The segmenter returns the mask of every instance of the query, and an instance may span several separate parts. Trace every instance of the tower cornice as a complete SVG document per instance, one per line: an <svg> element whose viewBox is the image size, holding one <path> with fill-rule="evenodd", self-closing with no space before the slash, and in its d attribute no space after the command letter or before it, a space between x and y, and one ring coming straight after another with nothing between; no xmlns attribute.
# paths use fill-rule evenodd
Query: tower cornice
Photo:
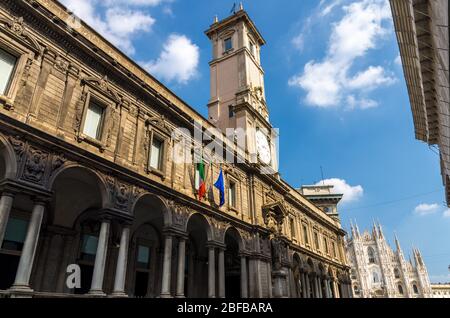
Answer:
<svg viewBox="0 0 450 318"><path fill-rule="evenodd" d="M253 35L258 42L261 46L266 44L266 42L259 31L256 27L254 23L245 10L239 10L234 14L220 21L213 23L208 30L205 31L205 33L210 39L214 33L219 33L223 30L227 28L232 24L234 24L240 20L243 20L248 25L250 30L252 31Z"/></svg>

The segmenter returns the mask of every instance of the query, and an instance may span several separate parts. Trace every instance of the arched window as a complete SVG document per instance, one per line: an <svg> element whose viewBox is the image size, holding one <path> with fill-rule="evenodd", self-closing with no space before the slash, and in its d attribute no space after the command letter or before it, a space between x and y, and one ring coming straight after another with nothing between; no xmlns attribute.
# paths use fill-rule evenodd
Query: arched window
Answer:
<svg viewBox="0 0 450 318"><path fill-rule="evenodd" d="M354 293L356 294L360 294L360 291L358 286L356 284L354 287Z"/></svg>
<svg viewBox="0 0 450 318"><path fill-rule="evenodd" d="M372 247L369 247L368 250L368 255L369 263L375 263L375 253Z"/></svg>
<svg viewBox="0 0 450 318"><path fill-rule="evenodd" d="M418 288L416 284L413 284L413 290L414 294L418 294L419 292L418 293Z"/></svg>
<svg viewBox="0 0 450 318"><path fill-rule="evenodd" d="M354 269L352 269L351 272L351 279L352 279L356 280L357 278L356 270Z"/></svg>
<svg viewBox="0 0 450 318"><path fill-rule="evenodd" d="M395 268L394 270L394 274L395 278L398 278L396 279L400 278L400 272L398 268Z"/></svg>
<svg viewBox="0 0 450 318"><path fill-rule="evenodd" d="M398 290L399 294L402 294L403 296L403 289L402 285L398 285Z"/></svg>
<svg viewBox="0 0 450 318"><path fill-rule="evenodd" d="M373 281L374 283L378 283L379 281L379 277L377 272L373 272L372 277L373 275Z"/></svg>

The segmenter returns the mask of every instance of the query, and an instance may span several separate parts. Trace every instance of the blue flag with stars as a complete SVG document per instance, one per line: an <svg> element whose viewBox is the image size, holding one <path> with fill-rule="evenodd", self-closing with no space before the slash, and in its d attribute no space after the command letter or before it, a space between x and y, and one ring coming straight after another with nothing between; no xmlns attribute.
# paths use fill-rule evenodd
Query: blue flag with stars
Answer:
<svg viewBox="0 0 450 318"><path fill-rule="evenodd" d="M219 190L220 194L220 202L219 206L222 207L225 203L225 185L224 183L223 172L221 168L219 176L215 184L213 185Z"/></svg>

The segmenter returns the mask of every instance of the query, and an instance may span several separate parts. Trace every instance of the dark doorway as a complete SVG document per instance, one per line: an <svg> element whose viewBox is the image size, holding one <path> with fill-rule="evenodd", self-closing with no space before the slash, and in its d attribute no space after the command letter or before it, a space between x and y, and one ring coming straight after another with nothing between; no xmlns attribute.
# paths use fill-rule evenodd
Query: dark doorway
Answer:
<svg viewBox="0 0 450 318"><path fill-rule="evenodd" d="M225 255L225 294L226 298L241 298L241 264L239 254L239 246L235 238L227 232L225 239L226 248Z"/></svg>

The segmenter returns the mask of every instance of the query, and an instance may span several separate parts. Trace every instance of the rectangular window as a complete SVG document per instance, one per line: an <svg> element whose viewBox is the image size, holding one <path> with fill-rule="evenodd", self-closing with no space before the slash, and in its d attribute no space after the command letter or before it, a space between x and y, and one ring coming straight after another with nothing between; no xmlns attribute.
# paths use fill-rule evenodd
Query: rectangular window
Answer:
<svg viewBox="0 0 450 318"><path fill-rule="evenodd" d="M91 261L95 261L96 251L97 253L98 237L96 236L84 234L83 236L81 252L81 259L84 260Z"/></svg>
<svg viewBox="0 0 450 318"><path fill-rule="evenodd" d="M224 40L224 51L226 52L232 49L233 48L232 45L232 39L231 37Z"/></svg>
<svg viewBox="0 0 450 318"><path fill-rule="evenodd" d="M324 245L326 254L328 254L329 253L328 242L326 238L324 236Z"/></svg>
<svg viewBox="0 0 450 318"><path fill-rule="evenodd" d="M0 95L5 95L7 92L16 63L17 59L16 57L1 49L0 50Z"/></svg>
<svg viewBox="0 0 450 318"><path fill-rule="evenodd" d="M8 222L2 246L3 249L8 250L17 251L21 251L24 243L28 226L28 222L24 220L15 218L10 218Z"/></svg>
<svg viewBox="0 0 450 318"><path fill-rule="evenodd" d="M319 240L317 232L314 232L314 237L315 247L318 251L319 249L320 251Z"/></svg>
<svg viewBox="0 0 450 318"><path fill-rule="evenodd" d="M303 232L303 236L304 242L305 244L309 244L309 240L308 236L307 227L308 226L304 225L302 227Z"/></svg>
<svg viewBox="0 0 450 318"><path fill-rule="evenodd" d="M236 208L236 185L234 182L230 181L228 189L228 198L230 207Z"/></svg>
<svg viewBox="0 0 450 318"><path fill-rule="evenodd" d="M335 259L337 255L336 252L336 244L334 241L332 244L332 251L333 255L332 255Z"/></svg>
<svg viewBox="0 0 450 318"><path fill-rule="evenodd" d="M137 266L138 268L143 269L147 269L149 268L150 260L150 251L149 247L140 245L138 247Z"/></svg>
<svg viewBox="0 0 450 318"><path fill-rule="evenodd" d="M291 218L290 221L290 227L291 235L294 239L295 237L295 228L294 219Z"/></svg>
<svg viewBox="0 0 450 318"><path fill-rule="evenodd" d="M150 160L149 164L151 168L156 169L154 170L162 171L163 163L163 154L164 142L160 139L153 137L152 139L152 143L150 153Z"/></svg>
<svg viewBox="0 0 450 318"><path fill-rule="evenodd" d="M101 104L94 100L91 100L89 104L86 116L83 132L86 135L94 139L101 140L103 122L104 112L105 108Z"/></svg>
<svg viewBox="0 0 450 318"><path fill-rule="evenodd" d="M228 109L229 113L229 118L232 118L234 115L234 111L232 105L229 105Z"/></svg>
<svg viewBox="0 0 450 318"><path fill-rule="evenodd" d="M253 56L255 56L255 44L254 46L253 42L250 41L250 51Z"/></svg>

